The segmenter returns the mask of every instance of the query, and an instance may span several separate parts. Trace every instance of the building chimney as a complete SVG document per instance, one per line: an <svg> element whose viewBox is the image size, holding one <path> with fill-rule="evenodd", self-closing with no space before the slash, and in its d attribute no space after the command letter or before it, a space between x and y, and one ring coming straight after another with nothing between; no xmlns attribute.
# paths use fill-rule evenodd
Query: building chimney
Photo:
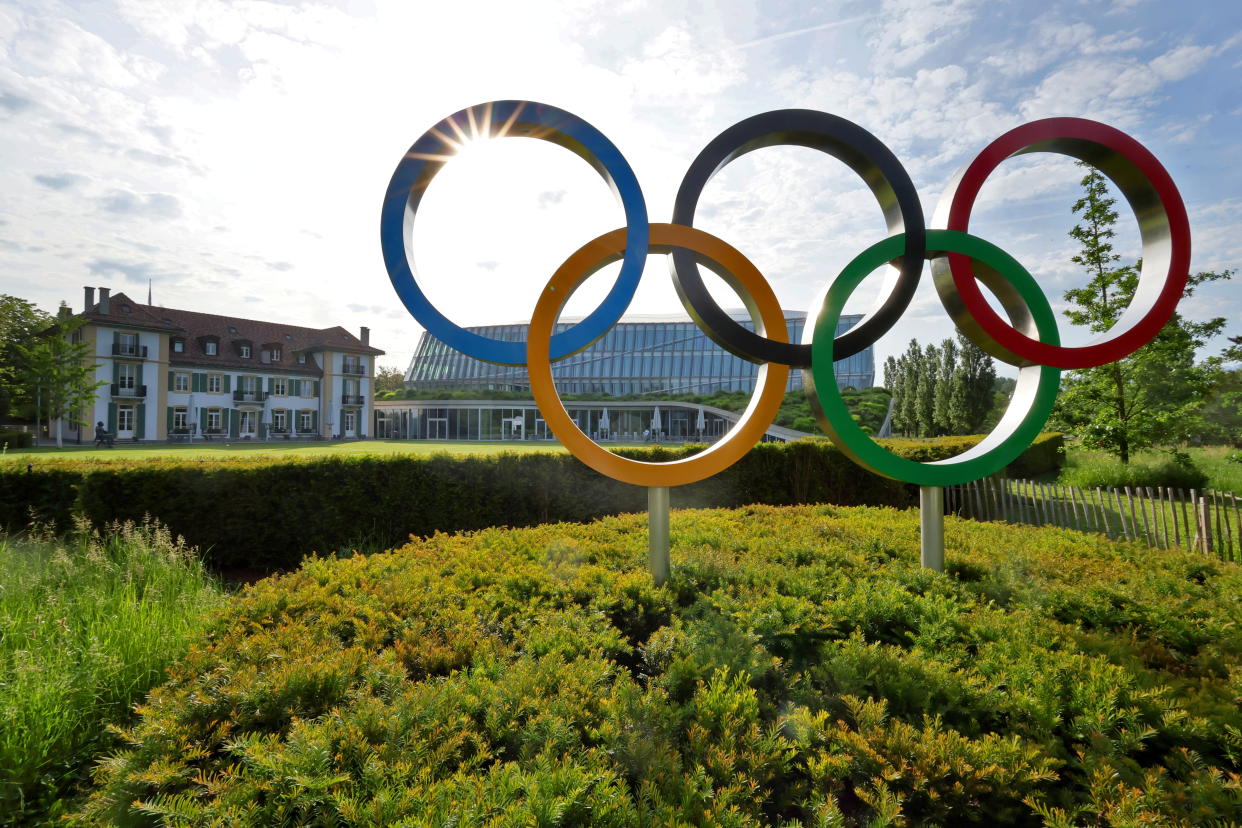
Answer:
<svg viewBox="0 0 1242 828"><path fill-rule="evenodd" d="M90 312L95 302L95 287L84 287L84 312Z"/></svg>
<svg viewBox="0 0 1242 828"><path fill-rule="evenodd" d="M99 312L106 315L110 313L110 288L104 287L99 287Z"/></svg>
<svg viewBox="0 0 1242 828"><path fill-rule="evenodd" d="M360 327L360 338L361 342L364 346L369 344L369 337L370 331L369 327Z"/></svg>

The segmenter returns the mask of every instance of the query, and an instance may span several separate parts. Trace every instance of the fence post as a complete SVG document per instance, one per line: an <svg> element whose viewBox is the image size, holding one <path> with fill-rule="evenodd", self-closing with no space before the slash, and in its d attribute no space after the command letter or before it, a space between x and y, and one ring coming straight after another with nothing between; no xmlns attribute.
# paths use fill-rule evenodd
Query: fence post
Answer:
<svg viewBox="0 0 1242 828"><path fill-rule="evenodd" d="M944 567L944 512L943 489L935 486L920 486L920 542L921 562L923 567L942 572Z"/></svg>
<svg viewBox="0 0 1242 828"><path fill-rule="evenodd" d="M1200 513L1198 517L1198 521L1201 527L1200 532L1201 550L1204 554L1209 556L1213 554L1213 540L1211 536L1211 508L1207 497L1200 495L1198 499Z"/></svg>

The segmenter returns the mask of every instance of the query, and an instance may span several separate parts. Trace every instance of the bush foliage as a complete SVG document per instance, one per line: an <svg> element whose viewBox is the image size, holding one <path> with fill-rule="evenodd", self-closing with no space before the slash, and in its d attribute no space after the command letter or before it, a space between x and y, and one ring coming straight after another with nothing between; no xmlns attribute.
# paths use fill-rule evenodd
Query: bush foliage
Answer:
<svg viewBox="0 0 1242 828"><path fill-rule="evenodd" d="M66 528L78 512L97 526L116 520L139 520L150 514L203 551L212 565L294 569L307 551L328 552L360 543L388 547L437 532L584 520L646 509L646 490L604 478L567 453L532 454L331 457L270 460L249 457L220 461L39 462L29 472L25 464L0 465L0 525L24 526L32 512L41 520ZM783 444L759 444L729 470L700 483L673 489L672 502L675 508L724 507L755 503L782 505L825 502L846 505L911 505L918 499L915 488L864 472L825 439L810 439ZM893 451L920 460L937 460L968 449L979 437L884 441ZM1060 435L1043 435L1017 463L1058 465ZM701 450L700 446L633 448L617 452L649 461L671 461Z"/></svg>
<svg viewBox="0 0 1242 828"><path fill-rule="evenodd" d="M1066 531L947 520L948 575L922 570L917 561L918 515L886 508L755 507L726 511L681 511L672 515L673 575L658 589L645 569L646 535L641 516L433 537L388 554L337 560L311 559L294 574L259 582L230 604L122 734L129 747L99 765L94 790L77 819L86 825L427 825L806 826L991 825L1040 826L1223 825L1242 814L1242 652L1239 568L1183 553L1157 551Z"/></svg>

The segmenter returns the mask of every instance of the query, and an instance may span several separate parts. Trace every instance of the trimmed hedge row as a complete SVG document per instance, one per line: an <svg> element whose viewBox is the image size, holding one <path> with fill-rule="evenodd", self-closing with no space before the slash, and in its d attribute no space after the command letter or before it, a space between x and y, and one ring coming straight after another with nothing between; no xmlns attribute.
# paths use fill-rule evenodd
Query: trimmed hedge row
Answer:
<svg viewBox="0 0 1242 828"><path fill-rule="evenodd" d="M646 508L646 491L599 475L567 453L532 454L332 457L270 461L94 463L77 466L41 464L30 473L23 466L0 470L0 520L11 526L25 524L32 507L39 518L65 528L77 512L96 525L153 516L203 550L213 565L225 567L292 568L310 551L328 552L361 544L391 546L416 536L497 526L527 526L556 521L582 521ZM811 503L907 506L917 501L913 487L862 471L827 440L807 440L784 444L759 444L727 471L700 483L672 490L674 508L727 507L753 503L788 505ZM955 455L976 442L978 437L925 441L888 441L891 450L920 461ZM666 461L689 456L702 447L627 449L625 455L652 461ZM1059 460L1060 435L1043 435L1022 462L1028 468L1044 458Z"/></svg>

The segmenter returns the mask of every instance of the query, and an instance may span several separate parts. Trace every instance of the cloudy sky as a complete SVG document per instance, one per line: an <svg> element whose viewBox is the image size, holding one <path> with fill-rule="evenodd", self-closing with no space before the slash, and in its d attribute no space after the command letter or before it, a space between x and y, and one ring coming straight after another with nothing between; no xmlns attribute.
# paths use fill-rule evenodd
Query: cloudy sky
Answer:
<svg viewBox="0 0 1242 828"><path fill-rule="evenodd" d="M1195 270L1218 270L1242 265L1242 4L1231 0L848 0L716 3L621 0L426 3L398 0L285 3L224 0L0 1L0 289L53 310L62 298L80 311L83 285L109 286L143 299L150 279L156 304L313 326L370 326L386 363L405 368L421 330L397 302L381 262L377 225L384 187L403 151L434 122L467 105L508 97L545 101L582 116L612 138L637 172L653 220L669 220L674 193L688 164L714 135L748 115L789 106L822 109L855 121L887 144L908 167L929 217L952 174L999 134L1027 120L1051 116L1093 117L1131 133L1162 160L1180 186L1192 219ZM443 170L423 202L413 244L427 294L461 325L526 320L545 279L578 245L623 223L621 208L591 168L563 149L524 138L473 145ZM843 164L810 150L770 147L727 166L704 191L696 224L737 246L766 274L786 308L803 309L842 265L885 233L878 207ZM971 230L1013 252L1040 280L1052 301L1084 279L1070 262L1078 168L1056 155L1009 160L986 185ZM877 344L880 360L910 339L948 336L951 327L926 280L900 327ZM1233 334L1242 333L1241 277L1184 302L1186 315L1227 315ZM664 263L652 256L632 311L678 311ZM1135 220L1123 202L1116 248L1128 260L1139 255ZM574 299L568 312L587 312L615 271L601 271ZM869 280L854 299L860 311L873 303L879 280Z"/></svg>

